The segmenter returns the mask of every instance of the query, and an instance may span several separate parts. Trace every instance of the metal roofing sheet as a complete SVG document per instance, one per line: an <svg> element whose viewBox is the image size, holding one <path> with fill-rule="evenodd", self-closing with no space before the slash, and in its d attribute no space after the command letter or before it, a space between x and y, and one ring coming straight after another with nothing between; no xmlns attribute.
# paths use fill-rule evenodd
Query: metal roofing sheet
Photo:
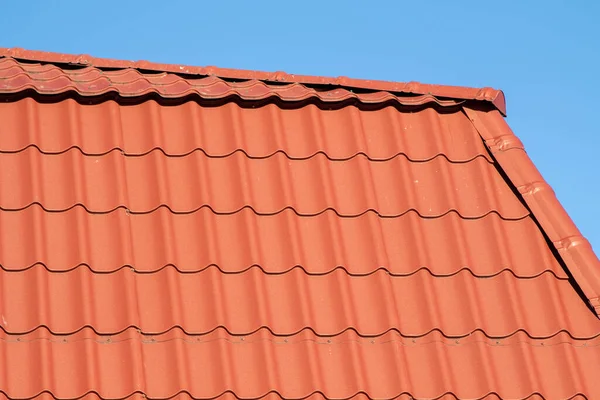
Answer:
<svg viewBox="0 0 600 400"><path fill-rule="evenodd" d="M121 60L95 58L88 55L73 55L15 49L0 48L0 56L60 64L70 67L74 65L85 66L93 65L99 68L112 69L131 69L164 73L216 76L228 79L240 80L258 80L268 82L293 82L308 85L329 85L353 88L415 94L430 94L437 97L459 99L484 101L489 102L501 112L506 115L506 104L503 92L489 88L471 88L451 86L429 85L416 82L405 83L350 79L345 77L334 78L298 75L292 75L281 72L269 73L257 71L248 71L227 69L212 67L196 67L168 64L160 64L143 61L136 62Z"/></svg>
<svg viewBox="0 0 600 400"><path fill-rule="evenodd" d="M131 69L108 71L92 67L83 69L67 70L51 65L22 64L10 59L3 59L0 65L0 92L11 93L32 89L41 94L54 95L73 91L83 96L95 96L112 93L125 97L135 97L143 95L156 94L165 98L179 98L194 95L207 99L222 99L233 96L249 101L255 101L268 99L288 101L309 101L314 100L327 103L354 102L365 104L381 104L388 103L409 106L418 106L429 103L435 103L441 106L454 107L462 102L457 100L444 100L430 94L424 94L416 96L398 96L387 91L379 91L366 93L362 92L355 93L344 88L335 88L324 92L298 83L286 85L270 85L263 81L253 79L248 81L228 82L214 76L195 78L184 78L174 74L150 74Z"/></svg>
<svg viewBox="0 0 600 400"><path fill-rule="evenodd" d="M372 110L366 110L353 106L325 110L314 104L297 107L282 108L274 104L241 107L233 102L210 106L203 106L194 101L165 105L150 99L123 107L115 101L92 102L83 107L74 99L65 99L59 102L40 102L26 97L17 101L0 103L0 145L4 151L19 151L28 146L35 146L45 153L62 153L76 146L87 155L99 155L118 150L129 156L143 155L153 150L159 150L170 156L180 156L200 151L212 157L224 157L240 151L252 158L265 158L277 153L283 153L292 159L306 159L322 153L332 160L346 160L362 154L371 160L389 160L401 154L413 161L426 161L441 155L454 162L466 162L478 157L491 158L474 125L459 112L441 113L431 107L402 113L390 106Z"/></svg>
<svg viewBox="0 0 600 400"><path fill-rule="evenodd" d="M77 398L91 392L98 393L102 398L121 399L137 392L150 393L149 397L168 398L185 391L195 398L213 398L231 391L241 398L257 398L274 392L286 399L301 399L320 392L327 398L345 399L364 392L371 398L388 399L407 393L416 398L437 398L451 391L459 398L480 398L494 392L504 399L522 399L536 393L551 393L551 398L565 399L580 393L597 393L597 370L589 367L600 363L600 347L597 339L585 342L575 342L565 333L548 340L535 341L520 333L503 340L489 339L478 333L463 339L449 339L436 332L420 338L403 338L392 332L373 338L363 338L353 332L345 332L333 338L318 338L308 331L289 337L275 337L265 329L248 336L231 336L220 329L203 336L190 337L177 330L156 336L144 335L133 329L108 337L99 337L88 329L68 337L57 337L40 330L26 336L0 340L0 353L4 364L12 366L0 376L0 386L13 397L30 398L46 390L60 398Z"/></svg>
<svg viewBox="0 0 600 400"><path fill-rule="evenodd" d="M225 274L215 266L194 274L182 274L173 267L167 267L155 273L143 274L124 269L108 274L96 274L85 267L63 274L50 273L40 265L20 273L0 271L0 290L11 293L10 297L0 300L5 332L20 334L44 327L57 334L70 334L88 326L101 334L114 334L133 326L146 333L162 333L178 327L191 334L206 334L220 327L237 334L249 334L264 327L276 335L292 335L307 329L320 336L333 336L352 329L362 336L379 336L392 329L406 337L419 337L436 330L449 337L464 337L481 330L488 337L505 338L520 330L535 338L549 338L564 330L577 339L589 339L600 335L598 321L573 290L567 279L558 279L548 272L531 279L516 279L508 270L488 278L476 278L467 269L447 277L434 277L425 269L408 276L393 277L381 269L367 276L351 277L341 268L325 275L308 275L298 268L283 274L265 274L258 266L238 274Z"/></svg>
<svg viewBox="0 0 600 400"><path fill-rule="evenodd" d="M213 398L219 400L237 400L238 398L230 392L226 392L221 395ZM283 398L275 392L271 392L259 398L262 400L279 400ZM171 399L180 400L189 400L194 398L187 392L183 392L171 397ZM85 400L98 400L102 398L96 393L89 393L78 398L80 399ZM128 400L140 400L148 398L142 393L138 392L124 398ZM315 393L304 398L308 400L322 400L327 399L320 393ZM38 395L34 399L45 400L54 400L55 398L50 394L46 392ZM362 392L356 395L348 398L352 400L366 400L370 398ZM393 398L399 400L414 400L414 398L408 394L405 393ZM456 400L455 396L451 394L446 394L435 400ZM487 400L496 400L499 398L495 395L483 397ZM539 400L543 398L538 395L534 395L527 399L530 400ZM572 399L580 400L586 398L581 395L573 396ZM5 400L10 399L0 391L0 399Z"/></svg>
<svg viewBox="0 0 600 400"><path fill-rule="evenodd" d="M102 156L85 156L75 149L56 155L46 155L31 147L17 153L0 153L0 210L18 210L39 203L48 211L63 211L80 204L91 212L107 212L123 207L134 213L148 213L164 205L176 213L190 213L207 206L217 213L232 213L247 207L259 214L272 215L290 208L300 215L311 216L331 209L341 216L358 216L370 211L385 217L399 216L413 209L423 216L434 217L454 211L466 218L477 218L495 212L507 220L524 218L528 213L490 162L480 157L468 163L450 163L443 157L437 157L427 162L412 162L401 156L382 162L371 162L362 156L343 161L332 162L321 154L305 160L292 160L280 153L264 159L251 159L242 153L235 153L227 157L207 157L202 151L179 157L165 157L162 152L154 151L140 157L124 157L121 153L111 152Z"/></svg>
<svg viewBox="0 0 600 400"><path fill-rule="evenodd" d="M498 91L306 77L225 70L182 68L175 74L176 67L0 49L0 186L0 393L9 398L123 398L127 397L244 398L600 398L595 376L600 366L600 321L588 307L598 300L597 260L501 118L504 98ZM12 58L37 54L35 62Z"/></svg>
<svg viewBox="0 0 600 400"><path fill-rule="evenodd" d="M465 109L467 114L496 158L499 164L516 189L521 195L527 205L533 212L549 238L572 274L586 297L598 316L600 316L600 261L594 253L590 244L577 228L557 199L552 189L544 179L527 155L523 146L499 114L494 111L486 113L480 111Z"/></svg>
<svg viewBox="0 0 600 400"><path fill-rule="evenodd" d="M426 268L433 276L449 276L466 269L476 277L491 277L505 270L521 278L535 277L547 271L561 279L568 277L551 252L541 232L530 217L507 221L494 212L482 218L464 219L453 211L439 218L423 218L413 211L396 218L382 218L372 211L355 218L340 218L333 210L309 217L301 217L289 209L274 215L259 215L247 208L232 214L216 214L208 208L185 214L173 214L166 206L146 214L133 214L121 209L106 214L91 214L81 206L62 212L47 212L37 204L17 212L1 212L0 237L0 265L7 271L20 271L39 263L51 271L68 271L83 265L98 273L112 272L127 266L143 273L156 271L170 265L182 272L198 272L210 266L216 266L226 273L242 272L255 265L267 273L283 273L297 267L312 275L326 274L340 267L353 276L368 275L381 268L393 276L405 276Z"/></svg>

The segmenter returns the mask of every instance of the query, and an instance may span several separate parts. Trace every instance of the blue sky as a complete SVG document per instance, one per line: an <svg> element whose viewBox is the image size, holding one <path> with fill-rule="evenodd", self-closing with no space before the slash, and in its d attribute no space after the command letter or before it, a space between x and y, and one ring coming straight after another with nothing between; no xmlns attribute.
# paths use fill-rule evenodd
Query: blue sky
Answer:
<svg viewBox="0 0 600 400"><path fill-rule="evenodd" d="M280 70L292 73L472 86L490 86L504 90L507 97L508 123L524 143L529 154L580 229L600 254L600 113L596 102L600 91L600 2L592 0L554 1L376 1L208 1L23 1L3 1L0 16L0 46L71 53L84 53L102 57L273 71Z"/></svg>

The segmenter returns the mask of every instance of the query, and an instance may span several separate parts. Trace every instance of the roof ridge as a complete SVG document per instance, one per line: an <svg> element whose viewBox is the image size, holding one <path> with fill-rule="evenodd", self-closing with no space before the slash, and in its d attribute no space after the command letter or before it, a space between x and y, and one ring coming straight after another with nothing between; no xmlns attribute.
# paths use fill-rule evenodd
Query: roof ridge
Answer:
<svg viewBox="0 0 600 400"><path fill-rule="evenodd" d="M476 88L457 86L427 84L416 82L397 82L339 77L329 77L291 74L280 71L269 72L235 69L220 68L212 66L189 66L174 64L156 63L142 60L136 61L99 58L83 54L77 55L52 52L27 50L19 48L0 48L0 58L7 57L24 60L44 62L58 64L70 64L100 68L130 68L140 70L158 71L177 74L185 74L211 76L228 79L256 80L269 82L290 83L297 83L305 85L329 85L342 87L422 95L431 95L435 97L486 102L491 104L506 117L506 102L504 92L488 87Z"/></svg>

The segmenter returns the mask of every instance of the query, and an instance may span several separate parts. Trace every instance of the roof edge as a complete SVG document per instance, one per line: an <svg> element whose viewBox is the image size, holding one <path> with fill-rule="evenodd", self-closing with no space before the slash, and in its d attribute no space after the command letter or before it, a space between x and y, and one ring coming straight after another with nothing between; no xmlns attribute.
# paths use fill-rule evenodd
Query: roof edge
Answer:
<svg viewBox="0 0 600 400"><path fill-rule="evenodd" d="M464 100L480 101L489 103L504 116L506 116L506 100L503 91L488 87L480 88L426 84L415 82L395 82L375 80L355 79L344 77L326 77L290 74L283 72L268 72L220 68L212 66L188 66L173 64L155 63L143 60L135 61L98 58L88 55L79 55L40 51L27 50L20 48L0 48L0 57L9 57L22 60L59 64L67 64L101 68L130 68L140 70L156 71L180 74L211 76L228 79L249 80L253 79L267 82L294 83L309 85L331 85L349 88L364 89L422 95L429 94L436 97Z"/></svg>
<svg viewBox="0 0 600 400"><path fill-rule="evenodd" d="M472 109L464 108L467 115L479 133L488 149L493 155L510 182L520 194L544 232L552 243L558 255L587 299L589 307L600 317L600 261L594 252L590 243L581 233L559 201L551 187L544 179L527 154L522 143L512 131L502 116L495 110L486 112Z"/></svg>

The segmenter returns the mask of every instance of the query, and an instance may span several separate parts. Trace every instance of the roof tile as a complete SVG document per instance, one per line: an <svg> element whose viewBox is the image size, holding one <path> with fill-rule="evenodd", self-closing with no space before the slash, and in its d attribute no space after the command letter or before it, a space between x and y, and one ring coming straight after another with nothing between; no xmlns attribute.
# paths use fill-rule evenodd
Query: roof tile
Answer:
<svg viewBox="0 0 600 400"><path fill-rule="evenodd" d="M239 152L227 157L207 157L202 151L179 157L166 157L158 150L139 157L124 157L121 153L112 152L102 156L85 156L75 149L56 155L44 155L34 147L15 153L0 153L0 210L18 210L39 203L47 210L60 212L81 204L91 212L107 212L123 207L134 213L148 213L164 205L175 213L189 213L208 206L217 213L233 213L248 206L259 214L275 214L289 208L301 215L315 215L331 209L341 216L359 216L371 210L384 217L399 216L413 209L423 216L436 217L454 210L467 219L497 213L505 219L520 219L528 214L504 180L497 174L493 165L483 158L477 158L468 163L451 163L441 156L426 162L411 162L402 155L384 162L371 162L362 156L343 161L332 162L321 154L305 160L291 160L280 153L264 159L251 159ZM485 185L485 190L479 190L477 185Z"/></svg>
<svg viewBox="0 0 600 400"><path fill-rule="evenodd" d="M508 151L501 150L494 153L499 165L522 195L525 202L532 211L544 231L561 255L569 270L574 277L596 314L600 317L600 261L594 253L588 241L582 235L559 202L550 186L543 178L522 147ZM497 112L484 113L473 110L466 110L467 114L484 139L488 141L501 137L514 137L515 135Z"/></svg>
<svg viewBox="0 0 600 400"><path fill-rule="evenodd" d="M441 155L454 162L466 162L480 156L492 161L477 132L461 112L440 114L431 107L408 113L400 113L392 106L369 111L352 106L322 110L318 105L310 104L300 107L283 109L273 104L266 104L260 107L241 106L232 102L210 107L191 101L165 106L153 99L124 107L111 100L82 106L74 99L41 103L31 98L24 98L18 101L0 103L0 144L4 151L19 151L29 146L35 146L45 153L62 153L74 147L89 155L102 155L113 150L119 150L130 156L143 155L157 149L170 156L180 156L200 151L212 157L224 157L240 151L252 158L265 158L281 152L293 159L306 159L322 153L332 160L345 160L361 155L376 161L390 160L400 155L414 161L427 161Z"/></svg>
<svg viewBox="0 0 600 400"><path fill-rule="evenodd" d="M306 85L327 85L412 94L430 94L436 97L485 101L489 102L506 116L506 104L503 92L489 88L473 88L433 85L411 82L406 83L351 79L344 77L333 78L288 74L281 72L272 73L256 71L248 71L227 69L212 67L196 67L168 64L160 64L143 61L134 62L130 61L97 58L86 55L73 55L24 50L16 48L12 49L0 48L0 56L23 60L30 62L34 60L54 64L62 64L70 67L74 65L81 66L95 66L101 69L133 69L141 71L152 71L163 73L215 76L231 80L258 80L268 82L294 82Z"/></svg>
<svg viewBox="0 0 600 400"><path fill-rule="evenodd" d="M156 336L143 335L132 329L110 337L99 337L89 330L85 330L61 339L40 330L22 339L0 340L0 352L10 368L0 378L0 386L10 397L30 398L48 390L59 398L77 398L91 392L97 393L103 398L123 398L138 392L146 393L148 397L169 398L182 392L182 388L194 398L213 398L228 392L239 398L258 398L273 392L284 398L304 398L320 392L327 398L349 398L364 392L371 398L391 399L406 392L416 398L438 398L447 393L449 386L458 398L480 398L495 392L502 398L522 399L536 393L552 393L552 398L569 398L580 393L595 393L588 383L595 380L596 370L584 366L600 364L600 352L597 340L574 344L567 334L543 341L528 339L523 333L504 340L488 339L477 333L463 339L446 339L436 333L417 339L403 338L391 332L376 338L363 338L352 332L346 332L333 338L317 338L309 331L285 338L278 338L263 330L247 336L231 336L220 330L201 337L190 337L177 330ZM577 375L583 385L562 378Z"/></svg>
<svg viewBox="0 0 600 400"><path fill-rule="evenodd" d="M599 335L600 324L581 301L566 278L559 281L548 272L531 279L516 279L508 270L492 277L475 279L467 269L445 278L434 278L426 269L404 277L393 277L381 270L363 277L350 277L342 268L325 275L312 276L299 269L278 275L266 274L257 266L239 274L224 274L215 266L193 274L181 274L171 266L151 274L141 274L124 269L108 274L96 274L85 268L62 274L50 274L40 265L18 274L0 270L0 289L14 294L0 303L6 331L12 334L24 334L42 326L57 334L70 334L88 326L100 334L112 334L134 327L148 334L162 333L178 327L191 334L205 334L221 327L237 334L250 334L264 327L276 335L292 335L306 329L320 336L333 336L352 329L362 336L379 336L392 329L407 337L419 337L436 330L448 337L465 337L479 330L489 337L505 338L521 330L533 338L548 338L565 331L576 339L590 339ZM464 310L459 316L453 310Z"/></svg>
<svg viewBox="0 0 600 400"><path fill-rule="evenodd" d="M364 399L370 398L503 399L600 398L595 374L600 367L600 321L590 308L599 307L598 260L500 115L506 111L502 91L302 76L109 60L0 48L0 366L0 398L177 398Z"/></svg>
<svg viewBox="0 0 600 400"><path fill-rule="evenodd" d="M490 277L507 270L519 278L531 278L548 271L560 279L568 277L553 255L535 223L528 217L515 220L505 220L495 213L477 219L462 219L455 211L438 218L421 218L414 210L396 218L381 218L370 212L355 218L340 218L333 210L309 217L301 217L289 209L270 216L259 215L247 208L232 214L216 214L206 207L190 214L173 214L166 206L146 214L133 214L121 209L105 214L91 214L82 207L76 207L64 212L46 212L38 204L17 212L3 212L0 227L0 264L6 271L20 271L39 263L51 271L64 272L84 265L95 272L113 272L126 266L142 273L155 272L170 264L182 272L197 272L213 265L228 273L242 272L255 265L267 273L284 273L298 266L311 275L327 274L339 267L354 276L369 275L380 268L395 276L405 276L426 268L433 276L449 276L466 269L476 277Z"/></svg>

